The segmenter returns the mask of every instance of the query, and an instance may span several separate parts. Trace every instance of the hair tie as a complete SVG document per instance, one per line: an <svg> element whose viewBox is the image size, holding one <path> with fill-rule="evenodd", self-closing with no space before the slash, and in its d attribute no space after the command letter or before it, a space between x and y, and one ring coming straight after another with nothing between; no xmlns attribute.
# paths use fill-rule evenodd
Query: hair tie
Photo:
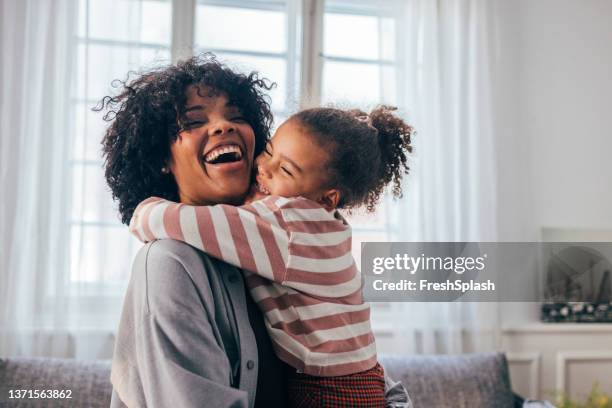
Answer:
<svg viewBox="0 0 612 408"><path fill-rule="evenodd" d="M378 130L373 126L371 117L368 115L361 115L355 117L358 121L364 123L369 127L375 130Z"/></svg>

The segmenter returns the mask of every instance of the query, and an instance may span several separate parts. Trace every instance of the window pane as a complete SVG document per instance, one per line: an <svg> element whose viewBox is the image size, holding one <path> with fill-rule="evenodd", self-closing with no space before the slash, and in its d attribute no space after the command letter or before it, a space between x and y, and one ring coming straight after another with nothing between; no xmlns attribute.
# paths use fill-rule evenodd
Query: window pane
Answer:
<svg viewBox="0 0 612 408"><path fill-rule="evenodd" d="M382 18L379 20L380 28L380 58L384 60L391 61L395 60L396 41L395 32L396 29L395 24L395 20L391 18Z"/></svg>
<svg viewBox="0 0 612 408"><path fill-rule="evenodd" d="M162 44L170 46L172 35L171 25L172 17L172 10L171 1L152 0L143 2L141 18L141 32L140 41L151 43Z"/></svg>
<svg viewBox="0 0 612 408"><path fill-rule="evenodd" d="M325 61L323 69L322 98L322 103L346 103L350 105L365 108L369 108L382 103L393 105L397 104L396 79L396 71L394 65L384 65L361 63Z"/></svg>
<svg viewBox="0 0 612 408"><path fill-rule="evenodd" d="M75 127L73 131L74 136L73 151L73 159L78 160L101 160L101 141L108 124L102 119L104 115L103 112L96 112L92 111L93 103L78 102L75 107Z"/></svg>
<svg viewBox="0 0 612 408"><path fill-rule="evenodd" d="M322 99L323 103L343 102L347 102L353 105L364 106L373 105L381 102L380 85L380 70L379 65L363 63L351 63L330 61L326 61L323 68Z"/></svg>
<svg viewBox="0 0 612 408"><path fill-rule="evenodd" d="M282 11L243 9L235 7L225 7L213 6L198 4L196 12L195 41L196 46L208 49L215 48L234 50L243 50L265 52L282 53L286 51L287 36L286 31L286 13Z"/></svg>
<svg viewBox="0 0 612 408"><path fill-rule="evenodd" d="M258 57L246 55L224 54L218 54L219 59L233 68L245 73L249 73L253 71L257 71L263 77L268 79L272 82L276 82L277 86L268 92L272 100L272 109L277 110L281 110L285 109L286 103L286 60L282 58L264 57Z"/></svg>
<svg viewBox="0 0 612 408"><path fill-rule="evenodd" d="M321 93L323 103L345 103L351 106L359 106L365 108L381 103L396 104L396 74L393 62L395 58L395 19L389 15L389 3L384 1L375 3L352 0L339 1L327 0L324 17L323 58L322 88ZM377 61L377 64L370 64L366 61Z"/></svg>
<svg viewBox="0 0 612 408"><path fill-rule="evenodd" d="M381 82L381 101L378 102L388 104L395 106L398 104L397 95L397 85L396 78L397 78L396 69L395 65L381 65L379 67L381 74L382 81Z"/></svg>
<svg viewBox="0 0 612 408"><path fill-rule="evenodd" d="M86 69L87 47L83 44L79 44L76 51L77 57L76 72L76 76L72 85L72 94L74 98L85 98L86 83L85 82L87 78Z"/></svg>
<svg viewBox="0 0 612 408"><path fill-rule="evenodd" d="M167 0L138 1L134 0L89 0L89 37L97 39L144 42L163 44L169 46L171 42L171 2Z"/></svg>
<svg viewBox="0 0 612 408"><path fill-rule="evenodd" d="M332 56L358 58L367 59L376 59L380 58L379 44L379 27L378 18L373 16L350 15L346 14L326 13L324 16L324 34L323 51L325 56Z"/></svg>
<svg viewBox="0 0 612 408"><path fill-rule="evenodd" d="M79 75L85 76L87 68L88 70L86 79L79 77L77 81L76 97L98 100L106 95L115 94L117 90L111 87L111 82L116 79L125 80L129 71L138 71L169 63L170 57L169 50L148 48L90 44L79 44L79 56L87 57L87 66L83 60L79 60ZM87 84L87 89L83 88Z"/></svg>
<svg viewBox="0 0 612 408"><path fill-rule="evenodd" d="M78 22L77 35L80 37L85 37L87 28L87 0L79 0L78 6L79 10Z"/></svg>
<svg viewBox="0 0 612 408"><path fill-rule="evenodd" d="M130 235L127 227L106 227L74 225L71 229L71 272L70 277L72 282L84 282L113 283L124 282L129 276L133 258L142 244Z"/></svg>
<svg viewBox="0 0 612 408"><path fill-rule="evenodd" d="M109 188L106 183L104 176L104 171L101 164L74 164L72 167L73 176L72 207L72 222L98 222L120 224L119 216Z"/></svg>

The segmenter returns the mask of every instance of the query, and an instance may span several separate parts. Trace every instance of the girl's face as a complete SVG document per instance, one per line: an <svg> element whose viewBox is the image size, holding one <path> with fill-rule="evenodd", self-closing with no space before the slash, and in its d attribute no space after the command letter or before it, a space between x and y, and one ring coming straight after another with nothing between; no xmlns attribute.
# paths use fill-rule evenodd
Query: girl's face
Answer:
<svg viewBox="0 0 612 408"><path fill-rule="evenodd" d="M329 196L338 195L337 190L329 189L329 176L326 169L329 158L327 152L323 150L297 121L290 119L282 124L275 133L273 139L269 141L264 150L256 159L257 177L257 188L261 193L287 197L293 197L302 196L322 203L333 208L337 203L338 197L334 198ZM330 197L334 202L329 202Z"/></svg>
<svg viewBox="0 0 612 408"><path fill-rule="evenodd" d="M171 156L168 166L175 179L178 186L180 202L200 205L222 203L236 204L241 202L249 187L251 171L253 164L255 138L253 129L245 120L238 108L229 104L226 96L222 94L215 95L209 88L192 86L186 90L187 99L182 131L178 135L177 139L171 146Z"/></svg>

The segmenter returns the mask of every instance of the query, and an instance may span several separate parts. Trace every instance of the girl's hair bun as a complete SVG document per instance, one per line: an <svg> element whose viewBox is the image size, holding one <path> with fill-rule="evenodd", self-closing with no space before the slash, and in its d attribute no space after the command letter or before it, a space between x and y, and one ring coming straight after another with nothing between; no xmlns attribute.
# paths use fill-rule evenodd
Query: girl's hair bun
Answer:
<svg viewBox="0 0 612 408"><path fill-rule="evenodd" d="M413 148L411 144L414 131L413 128L396 115L397 108L392 106L384 105L380 105L371 111L369 115L372 125L378 132L378 143L381 153L381 160L379 172L379 176L383 185L393 184L392 192L394 196L398 198L402 196L401 182L403 174L408 174L409 169L408 160L408 154L412 152Z"/></svg>

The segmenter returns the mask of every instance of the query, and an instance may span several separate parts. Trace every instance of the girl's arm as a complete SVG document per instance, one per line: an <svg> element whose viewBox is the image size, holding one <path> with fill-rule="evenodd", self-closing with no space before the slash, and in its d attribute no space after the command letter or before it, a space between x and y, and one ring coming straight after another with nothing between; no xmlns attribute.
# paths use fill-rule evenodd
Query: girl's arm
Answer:
<svg viewBox="0 0 612 408"><path fill-rule="evenodd" d="M139 204L132 217L130 224L130 231L143 242L168 238L184 242L232 265L251 271L268 279L281 282L285 277L288 258L289 235L279 222L273 222L261 216L253 204L240 207L222 204L209 206L193 206L171 202L160 198L152 197ZM267 208L265 207L259 210L265 213Z"/></svg>
<svg viewBox="0 0 612 408"><path fill-rule="evenodd" d="M135 211L130 224L130 231L143 242L167 238L183 241L221 260L292 288L317 296L334 298L352 293L359 289L360 280L351 253L351 235L348 227L314 202L301 198L290 199L272 196L239 207L222 204L210 206L194 206L176 203L153 197L142 202Z"/></svg>

